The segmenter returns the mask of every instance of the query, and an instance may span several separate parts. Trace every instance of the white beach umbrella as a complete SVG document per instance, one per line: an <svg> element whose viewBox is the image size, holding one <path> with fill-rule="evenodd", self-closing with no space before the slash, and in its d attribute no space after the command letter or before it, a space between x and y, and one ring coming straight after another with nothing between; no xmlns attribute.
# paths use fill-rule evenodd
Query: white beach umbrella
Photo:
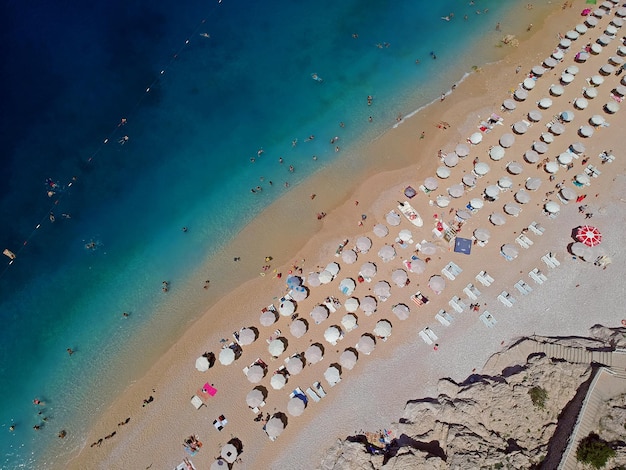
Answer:
<svg viewBox="0 0 626 470"><path fill-rule="evenodd" d="M463 175L462 179L462 183L469 188L473 188L476 184L476 176L470 173L467 173Z"/></svg>
<svg viewBox="0 0 626 470"><path fill-rule="evenodd" d="M607 0L608 1L604 1L599 7L610 11L614 6L615 5L611 2Z"/></svg>
<svg viewBox="0 0 626 470"><path fill-rule="evenodd" d="M333 276L334 277L336 277L340 270L340 268L339 264L335 262L331 262L326 266L325 270L330 272Z"/></svg>
<svg viewBox="0 0 626 470"><path fill-rule="evenodd" d="M527 150L524 154L524 158L526 162L531 163L536 163L539 159L539 155L536 151L532 150Z"/></svg>
<svg viewBox="0 0 626 470"><path fill-rule="evenodd" d="M535 86L535 80L529 77L527 79L526 77L522 83L522 86L527 90L532 90Z"/></svg>
<svg viewBox="0 0 626 470"><path fill-rule="evenodd" d="M473 233L475 238L480 241L484 242L488 241L491 235L490 231L488 229L484 228L476 228Z"/></svg>
<svg viewBox="0 0 626 470"><path fill-rule="evenodd" d="M308 329L308 325L305 320L301 319L296 319L298 320L293 321L290 326L290 333L296 338L300 338L305 335Z"/></svg>
<svg viewBox="0 0 626 470"><path fill-rule="evenodd" d="M563 122L572 122L575 116L574 112L570 110L565 110L560 113L560 118L561 118Z"/></svg>
<svg viewBox="0 0 626 470"><path fill-rule="evenodd" d="M447 207L450 203L450 199L444 196L438 196L436 199L436 203L438 207L442 208Z"/></svg>
<svg viewBox="0 0 626 470"><path fill-rule="evenodd" d="M393 210L386 214L385 219L388 224L392 226L396 226L400 224L401 222L401 218L400 214L399 214Z"/></svg>
<svg viewBox="0 0 626 470"><path fill-rule="evenodd" d="M306 281L309 287L318 287L322 284L321 283L319 279L319 273L315 272L311 272L308 276Z"/></svg>
<svg viewBox="0 0 626 470"><path fill-rule="evenodd" d="M355 281L351 278L344 278L340 283L338 289L345 295L351 295L355 289L356 285Z"/></svg>
<svg viewBox="0 0 626 470"><path fill-rule="evenodd" d="M626 86L620 85L618 85L614 90L615 94L618 95L622 97L626 96Z"/></svg>
<svg viewBox="0 0 626 470"><path fill-rule="evenodd" d="M383 262L388 262L394 259L396 255L396 252L393 246L384 244L378 252L378 256L382 259Z"/></svg>
<svg viewBox="0 0 626 470"><path fill-rule="evenodd" d="M611 42L612 38L605 34L603 34L599 36L597 40L597 43L604 47L608 45Z"/></svg>
<svg viewBox="0 0 626 470"><path fill-rule="evenodd" d="M455 167L459 162L459 158L457 154L453 152L451 152L446 155L443 160L444 164L448 167Z"/></svg>
<svg viewBox="0 0 626 470"><path fill-rule="evenodd" d="M626 46L622 45L623 46L619 46L617 50L617 54L619 54L621 56L626 56Z"/></svg>
<svg viewBox="0 0 626 470"><path fill-rule="evenodd" d="M336 343L340 338L342 334L341 328L335 325L334 325L327 328L324 333L324 339L331 344L336 344Z"/></svg>
<svg viewBox="0 0 626 470"><path fill-rule="evenodd" d="M529 178L528 178L525 184L526 189L533 191L537 190L541 185L542 181L540 178L533 177Z"/></svg>
<svg viewBox="0 0 626 470"><path fill-rule="evenodd" d="M544 206L545 210L550 213L553 214L558 213L560 210L560 205L557 203L553 201L548 201Z"/></svg>
<svg viewBox="0 0 626 470"><path fill-rule="evenodd" d="M398 304L392 307L392 311L396 316L399 320L404 320L408 319L410 314L410 310L408 306L404 304Z"/></svg>
<svg viewBox="0 0 626 470"><path fill-rule="evenodd" d="M559 168L559 164L555 161L550 161L545 164L544 168L547 173L554 174L558 172Z"/></svg>
<svg viewBox="0 0 626 470"><path fill-rule="evenodd" d="M624 64L624 60L622 57L616 56L610 56L608 60L610 64L617 66Z"/></svg>
<svg viewBox="0 0 626 470"><path fill-rule="evenodd" d="M582 51L584 52L579 52L575 57L575 61L579 63L583 63L587 61L589 59L590 55L589 53Z"/></svg>
<svg viewBox="0 0 626 470"><path fill-rule="evenodd" d="M566 85L574 81L575 77L574 75L567 73L563 72L560 78L561 84L562 82L565 86Z"/></svg>
<svg viewBox="0 0 626 470"><path fill-rule="evenodd" d="M409 229L404 229L399 232L398 237L401 241L411 243L413 243L412 238L412 233Z"/></svg>
<svg viewBox="0 0 626 470"><path fill-rule="evenodd" d="M501 160L504 156L505 154L505 150L502 146L498 145L494 145L496 146L491 147L489 151L489 155L492 160L497 161Z"/></svg>
<svg viewBox="0 0 626 470"><path fill-rule="evenodd" d="M575 40L579 38L580 35L581 34L574 30L570 30L565 33L565 37L571 40Z"/></svg>
<svg viewBox="0 0 626 470"><path fill-rule="evenodd" d="M333 279L333 277L332 273L326 270L324 270L319 273L318 277L321 284L326 284L330 283Z"/></svg>
<svg viewBox="0 0 626 470"><path fill-rule="evenodd" d="M360 352L367 355L374 351L376 343L373 337L369 335L365 334L360 337L360 338L355 348Z"/></svg>
<svg viewBox="0 0 626 470"><path fill-rule="evenodd" d="M599 55L602 52L603 48L600 44L596 42L597 43L592 44L589 50L595 55Z"/></svg>
<svg viewBox="0 0 626 470"><path fill-rule="evenodd" d="M606 12L603 10L598 8L593 10L592 14L597 17L600 18L604 16Z"/></svg>
<svg viewBox="0 0 626 470"><path fill-rule="evenodd" d="M254 388L247 394L246 398L246 402L249 407L253 408L257 407L262 404L265 399L266 398L262 389L260 388Z"/></svg>
<svg viewBox="0 0 626 470"><path fill-rule="evenodd" d="M388 235L389 231L389 229L383 224L379 223L374 226L373 231L376 236L380 238L382 238Z"/></svg>
<svg viewBox="0 0 626 470"><path fill-rule="evenodd" d="M516 105L517 106L514 100L510 99L505 99L503 102L502 107L505 109L510 111L516 109ZM542 67L541 67L542 69L544 68Z"/></svg>
<svg viewBox="0 0 626 470"><path fill-rule="evenodd" d="M562 165L567 165L571 163L573 159L573 154L569 152L562 152L557 158L558 162Z"/></svg>
<svg viewBox="0 0 626 470"><path fill-rule="evenodd" d="M305 352L305 358L309 364L313 364L317 363L321 361L323 357L323 350L321 345L315 343L308 347L308 348Z"/></svg>
<svg viewBox="0 0 626 470"><path fill-rule="evenodd" d="M328 318L329 314L328 310L325 306L321 305L317 305L311 310L310 315L311 317L316 324L318 324L322 322Z"/></svg>
<svg viewBox="0 0 626 470"><path fill-rule="evenodd" d="M474 165L474 171L477 175L482 176L486 175L490 170L490 168L488 164L483 162L479 162Z"/></svg>
<svg viewBox="0 0 626 470"><path fill-rule="evenodd" d="M472 214L469 212L465 210L457 210L455 216L458 219L462 221L465 221L470 219Z"/></svg>
<svg viewBox="0 0 626 470"><path fill-rule="evenodd" d="M586 148L581 142L575 142L570 145L570 150L577 154L581 154L585 152Z"/></svg>
<svg viewBox="0 0 626 470"><path fill-rule="evenodd" d="M203 372L207 371L210 367L210 364L208 358L204 356L201 356L196 359L195 366L198 371Z"/></svg>
<svg viewBox="0 0 626 470"><path fill-rule="evenodd" d="M589 103L588 103L587 99L586 99L582 97L579 97L575 99L573 105L578 109L583 110L587 108Z"/></svg>
<svg viewBox="0 0 626 470"><path fill-rule="evenodd" d="M295 356L290 358L287 362L286 368L290 375L296 375L303 371L304 365L303 359L299 356Z"/></svg>
<svg viewBox="0 0 626 470"><path fill-rule="evenodd" d="M424 254L427 255L434 255L437 251L437 246L434 244L430 242L425 242L420 245L419 251Z"/></svg>
<svg viewBox="0 0 626 470"><path fill-rule="evenodd" d="M478 132L474 132L476 133L471 134L468 140L471 144L476 145L482 142L483 137L482 133Z"/></svg>
<svg viewBox="0 0 626 470"><path fill-rule="evenodd" d="M624 24L624 22L622 18L618 17L613 17L615 18L612 18L610 23L618 28L621 28ZM613 3L617 5L618 3L619 5L619 0L612 0Z"/></svg>
<svg viewBox="0 0 626 470"><path fill-rule="evenodd" d="M565 72L574 76L578 74L580 70L578 66L574 65L569 65L565 70Z"/></svg>
<svg viewBox="0 0 626 470"><path fill-rule="evenodd" d="M235 359L235 353L233 349L231 348L223 348L221 350L218 358L220 363L224 365L228 365L232 363Z"/></svg>
<svg viewBox="0 0 626 470"><path fill-rule="evenodd" d="M590 183L591 181L591 179L586 174L582 173L580 173L574 178L578 184L585 185Z"/></svg>
<svg viewBox="0 0 626 470"><path fill-rule="evenodd" d="M298 416L302 415L305 409L305 403L302 399L297 396L294 396L289 400L287 408L288 413L293 416Z"/></svg>
<svg viewBox="0 0 626 470"><path fill-rule="evenodd" d="M494 225L498 226L503 225L506 223L506 219L504 215L502 213L497 212L493 213L489 216L489 218L490 222Z"/></svg>
<svg viewBox="0 0 626 470"><path fill-rule="evenodd" d="M350 331L357 327L357 318L354 314L350 313L344 315L341 321L341 325L346 331Z"/></svg>
<svg viewBox="0 0 626 470"><path fill-rule="evenodd" d="M271 377L270 382L270 384L273 389L278 390L283 389L287 382L287 379L284 374L276 373Z"/></svg>
<svg viewBox="0 0 626 470"><path fill-rule="evenodd" d="M576 25L575 29L580 35L585 34L588 30L587 26L581 23L581 24Z"/></svg>
<svg viewBox="0 0 626 470"><path fill-rule="evenodd" d="M303 286L295 286L290 292L291 297L294 301L299 302L305 300L308 296L308 289ZM318 278L319 280L319 276L318 274Z"/></svg>
<svg viewBox="0 0 626 470"><path fill-rule="evenodd" d="M327 369L324 374L324 376L326 380L331 386L334 385L339 382L341 373L339 369L336 365L332 365L327 368Z"/></svg>
<svg viewBox="0 0 626 470"><path fill-rule="evenodd" d="M571 201L576 199L577 197L577 192L572 189L568 187L562 187L560 190L560 194L563 199L567 201Z"/></svg>
<svg viewBox="0 0 626 470"><path fill-rule="evenodd" d="M587 18L585 20L585 24L589 27L593 27L597 26L598 22L597 18L596 18L592 16L587 16Z"/></svg>
<svg viewBox="0 0 626 470"><path fill-rule="evenodd" d="M495 200L499 195L500 193L500 187L496 185L490 185L486 187L484 192L486 197L489 199Z"/></svg>
<svg viewBox="0 0 626 470"><path fill-rule="evenodd" d="M370 262L366 262L361 266L360 271L360 273L363 277L368 278L374 277L376 275L377 271L377 267L374 263Z"/></svg>
<svg viewBox="0 0 626 470"><path fill-rule="evenodd" d="M468 156L470 152L470 149L468 145L464 143L459 143L455 148L455 152L458 156L462 158Z"/></svg>
<svg viewBox="0 0 626 470"><path fill-rule="evenodd" d="M247 327L240 330L239 335L239 339L238 341L240 345L249 345L253 343L257 338L257 334L256 333L253 329Z"/></svg>
<svg viewBox="0 0 626 470"><path fill-rule="evenodd" d="M236 448L233 444L229 443L228 443L222 447L221 452L221 458L223 458L226 462L231 463L231 464L235 462L238 456L238 452Z"/></svg>
<svg viewBox="0 0 626 470"><path fill-rule="evenodd" d="M591 99L597 97L598 93L597 89L593 88L586 88L583 93L586 98Z"/></svg>
<svg viewBox="0 0 626 470"><path fill-rule="evenodd" d="M367 253L371 247L372 245L372 241L368 237L362 236L357 238L356 242L356 246L359 251L363 253Z"/></svg>
<svg viewBox="0 0 626 470"><path fill-rule="evenodd" d="M423 182L425 188L431 191L436 190L438 187L438 183L436 179L432 177L428 177L424 180L424 184Z"/></svg>
<svg viewBox="0 0 626 470"><path fill-rule="evenodd" d="M414 259L409 262L409 268L410 272L417 274L422 274L426 269L426 264L424 260L420 259Z"/></svg>
<svg viewBox="0 0 626 470"><path fill-rule="evenodd" d="M514 161L507 164L506 168L508 172L514 175L517 175L522 173L523 172L523 168L521 164L517 162Z"/></svg>
<svg viewBox="0 0 626 470"><path fill-rule="evenodd" d="M547 152L548 151L548 147L546 143L539 141L537 141L533 143L533 149L539 154L543 154Z"/></svg>
<svg viewBox="0 0 626 470"><path fill-rule="evenodd" d="M564 57L564 55L563 50L557 49L551 53L551 57L558 61L561 61Z"/></svg>
<svg viewBox="0 0 626 470"><path fill-rule="evenodd" d="M531 197L529 193L522 189L520 189L515 193L514 198L516 201L522 204L526 204L531 201Z"/></svg>
<svg viewBox="0 0 626 470"><path fill-rule="evenodd" d="M593 127L589 126L581 126L579 129L579 135L582 137L587 138L592 136L594 132L594 131Z"/></svg>
<svg viewBox="0 0 626 470"><path fill-rule="evenodd" d="M532 74L540 77L541 76L545 73L546 73L547 69L540 65L536 65L531 68L531 70Z"/></svg>
<svg viewBox="0 0 626 470"><path fill-rule="evenodd" d="M436 293L438 294L442 292L445 287L446 283L444 278L443 277L438 275L433 275L429 280L428 286Z"/></svg>
<svg viewBox="0 0 626 470"><path fill-rule="evenodd" d="M519 205L513 202L509 202L504 205L503 209L506 214L513 216L517 216L521 213L522 209Z"/></svg>
<svg viewBox="0 0 626 470"><path fill-rule="evenodd" d="M567 49L570 47L571 47L572 42L570 38L565 37L561 39L559 43L559 47L563 49Z"/></svg>
<svg viewBox="0 0 626 470"><path fill-rule="evenodd" d="M617 28L614 25L610 24L606 27L604 34L608 36L610 38L614 38L617 32Z"/></svg>
<svg viewBox="0 0 626 470"><path fill-rule="evenodd" d="M605 104L604 109L607 113L613 114L619 111L620 107L617 102L613 101L609 101L609 102Z"/></svg>
<svg viewBox="0 0 626 470"><path fill-rule="evenodd" d="M281 355L285 350L285 344L282 338L278 338L273 340L269 343L268 350L269 352L272 356L277 357Z"/></svg>
<svg viewBox="0 0 626 470"><path fill-rule="evenodd" d="M608 64L604 64L600 69L600 73L606 75L610 75L614 73L615 72L615 68L613 65L606 63Z"/></svg>
<svg viewBox="0 0 626 470"><path fill-rule="evenodd" d="M375 312L377 307L377 302L375 298L371 296L366 296L361 299L360 305L360 309L368 316Z"/></svg>
<svg viewBox="0 0 626 470"><path fill-rule="evenodd" d="M560 123L558 122L556 122L550 126L550 132L555 135L562 135L565 130L564 126Z"/></svg>
<svg viewBox="0 0 626 470"><path fill-rule="evenodd" d="M536 110L533 109L528 112L528 119L533 122L537 122L541 120L542 118L542 114L540 111Z"/></svg>
<svg viewBox="0 0 626 470"><path fill-rule="evenodd" d="M442 167L438 167L436 171L437 176L442 179L447 179L450 175L451 173L449 168L444 166L440 166Z"/></svg>
<svg viewBox="0 0 626 470"><path fill-rule="evenodd" d="M250 383L256 383L260 382L263 378L265 374L265 369L261 366L259 364L255 364L249 368L246 375Z"/></svg>
<svg viewBox="0 0 626 470"><path fill-rule="evenodd" d="M390 336L392 331L392 327L391 323L387 320L379 320L376 324L373 332L377 337L386 338Z"/></svg>
<svg viewBox="0 0 626 470"><path fill-rule="evenodd" d="M550 133L545 132L540 135L541 140L547 144L551 144L554 140L554 134L550 134Z"/></svg>
<svg viewBox="0 0 626 470"><path fill-rule="evenodd" d="M624 7L620 7L622 8L617 9L615 13L615 15L622 18L626 17L626 8Z"/></svg>
<svg viewBox="0 0 626 470"><path fill-rule="evenodd" d="M552 57L549 57L545 59L544 58L543 65L546 67L550 69L554 68L557 64L558 63L556 59Z"/></svg>
<svg viewBox="0 0 626 470"><path fill-rule="evenodd" d="M560 96L564 93L564 89L562 85L557 84L553 84L550 88L550 93L554 96Z"/></svg>
<svg viewBox="0 0 626 470"><path fill-rule="evenodd" d="M525 122L521 121L518 121L513 124L512 128L515 133L520 134L525 134L528 130L528 126Z"/></svg>
<svg viewBox="0 0 626 470"><path fill-rule="evenodd" d="M269 326L275 323L277 319L277 315L275 311L267 310L263 312L262 313L260 317L260 322L262 326Z"/></svg>
<svg viewBox="0 0 626 470"><path fill-rule="evenodd" d="M273 439L278 437L284 430L284 425L282 421L278 416L274 416L267 422L265 426L265 430L269 437Z"/></svg>
<svg viewBox="0 0 626 470"><path fill-rule="evenodd" d="M375 295L381 297L389 297L391 294L391 288L390 284L386 281L378 281L374 286L373 290L374 294Z"/></svg>
<svg viewBox="0 0 626 470"><path fill-rule="evenodd" d="M515 137L513 134L509 133L505 133L500 137L499 142L502 147L507 148L511 147L514 143L515 141Z"/></svg>
<svg viewBox="0 0 626 470"><path fill-rule="evenodd" d="M348 298L344 303L345 310L352 313L356 312L359 306L359 302L357 298L351 297L352 298Z"/></svg>
<svg viewBox="0 0 626 470"><path fill-rule="evenodd" d="M510 244L506 244L501 247L501 251L504 256L508 259L511 260L516 258L519 254L519 252L515 245Z"/></svg>
<svg viewBox="0 0 626 470"><path fill-rule="evenodd" d="M290 316L295 312L296 306L295 304L292 300L286 299L279 305L279 311L280 315L285 316Z"/></svg>
<svg viewBox="0 0 626 470"><path fill-rule="evenodd" d="M346 349L341 354L339 359L339 363L343 369L344 368L348 370L352 370L356 364L358 359L355 351L350 349Z"/></svg>
<svg viewBox="0 0 626 470"><path fill-rule="evenodd" d="M497 185L502 189L508 189L512 187L513 183L510 177L506 176L503 176L503 177L499 179Z"/></svg>
<svg viewBox="0 0 626 470"><path fill-rule="evenodd" d="M590 78L590 82L594 85L598 86L604 83L605 79L600 75L594 75Z"/></svg>
<svg viewBox="0 0 626 470"><path fill-rule="evenodd" d="M350 249L342 251L341 257L343 262L349 265L354 263L357 261L358 257L357 253L353 250Z"/></svg>
<svg viewBox="0 0 626 470"><path fill-rule="evenodd" d="M551 98L545 97L543 98L541 98L538 103L537 103L539 107L543 109L547 109L551 107L553 103Z"/></svg>
<svg viewBox="0 0 626 470"><path fill-rule="evenodd" d="M465 191L464 186L461 184L456 184L451 186L448 189L448 193L451 197L456 198L462 197Z"/></svg>

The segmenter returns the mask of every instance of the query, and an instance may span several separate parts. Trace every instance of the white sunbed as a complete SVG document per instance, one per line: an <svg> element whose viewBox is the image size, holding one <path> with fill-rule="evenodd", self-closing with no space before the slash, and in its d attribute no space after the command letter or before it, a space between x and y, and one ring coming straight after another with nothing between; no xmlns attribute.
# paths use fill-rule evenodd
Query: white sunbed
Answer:
<svg viewBox="0 0 626 470"><path fill-rule="evenodd" d="M191 404L197 409L198 409L205 405L201 398L196 395L193 395L191 399Z"/></svg>
<svg viewBox="0 0 626 470"><path fill-rule="evenodd" d="M489 328L493 328L497 322L497 321L488 311L484 311L479 317L484 324Z"/></svg>
<svg viewBox="0 0 626 470"><path fill-rule="evenodd" d="M438 338L434 332L428 327L427 327L423 330L427 335L433 342L438 340Z"/></svg>
<svg viewBox="0 0 626 470"><path fill-rule="evenodd" d="M533 241L524 234L522 234L524 233L520 234L518 238L527 244L527 245L531 246L535 243Z"/></svg>
<svg viewBox="0 0 626 470"><path fill-rule="evenodd" d="M521 237L522 236L518 236L515 240L517 244L519 244L522 248L527 249L528 249L530 245L524 241Z"/></svg>
<svg viewBox="0 0 626 470"><path fill-rule="evenodd" d="M458 296L454 296L449 302L449 305L458 313L460 313L465 309L466 305L462 302Z"/></svg>
<svg viewBox="0 0 626 470"><path fill-rule="evenodd" d="M590 164L584 170L587 175L592 177L597 178L601 173L596 167Z"/></svg>
<svg viewBox="0 0 626 470"><path fill-rule="evenodd" d="M541 236L545 231L545 228L540 225L536 222L533 221L528 227L528 229L537 235Z"/></svg>
<svg viewBox="0 0 626 470"><path fill-rule="evenodd" d="M523 295L526 295L532 292L532 288L522 280L520 280L515 284L515 288Z"/></svg>
<svg viewBox="0 0 626 470"><path fill-rule="evenodd" d="M554 262L556 258L554 258L548 254L544 255L541 259L548 267L553 269L557 267L560 263L556 262L557 263Z"/></svg>
<svg viewBox="0 0 626 470"><path fill-rule="evenodd" d="M431 345L433 344L433 342L429 337L424 330L419 331L419 335L426 344Z"/></svg>
<svg viewBox="0 0 626 470"><path fill-rule="evenodd" d="M320 398L310 387L306 389L306 392L313 401L318 402L320 401Z"/></svg>
<svg viewBox="0 0 626 470"><path fill-rule="evenodd" d="M443 309L441 309L435 316L436 319L444 326L449 326L454 319L451 315L450 315Z"/></svg>
<svg viewBox="0 0 626 470"><path fill-rule="evenodd" d="M560 262L557 259L554 254L550 253L548 255L550 259L555 266L560 266Z"/></svg>
<svg viewBox="0 0 626 470"><path fill-rule="evenodd" d="M457 265L453 262L449 262L442 270L442 272L448 279L453 280L459 275L461 274L463 270Z"/></svg>
<svg viewBox="0 0 626 470"><path fill-rule="evenodd" d="M466 295L470 298L470 300L476 301L479 295L480 297L481 293L472 283L469 283L463 290Z"/></svg>
<svg viewBox="0 0 626 470"><path fill-rule="evenodd" d="M504 305L508 307L512 307L514 299L506 291L502 291L500 295L497 297L500 302Z"/></svg>
<svg viewBox="0 0 626 470"><path fill-rule="evenodd" d="M320 382L315 382L313 385L313 387L320 398L322 398L326 396L326 393L322 386Z"/></svg>
<svg viewBox="0 0 626 470"><path fill-rule="evenodd" d="M491 284L489 282L484 276L484 271L482 271L475 277L483 286L487 287Z"/></svg>
<svg viewBox="0 0 626 470"><path fill-rule="evenodd" d="M547 280L547 278L538 268L534 268L533 270L529 272L529 277L534 280L537 284L543 284L543 282Z"/></svg>

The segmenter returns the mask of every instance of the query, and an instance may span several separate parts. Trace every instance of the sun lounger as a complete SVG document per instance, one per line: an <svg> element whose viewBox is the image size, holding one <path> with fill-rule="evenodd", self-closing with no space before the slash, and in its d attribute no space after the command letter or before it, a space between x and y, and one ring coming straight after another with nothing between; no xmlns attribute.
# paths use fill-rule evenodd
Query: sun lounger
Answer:
<svg viewBox="0 0 626 470"><path fill-rule="evenodd" d="M560 263L553 254L549 253L548 253L541 258L544 263L549 267L554 269L560 265Z"/></svg>
<svg viewBox="0 0 626 470"><path fill-rule="evenodd" d="M536 222L533 221L528 227L528 229L537 235L541 236L545 231L545 228L544 228Z"/></svg>
<svg viewBox="0 0 626 470"><path fill-rule="evenodd" d="M541 285L539 284L543 284L544 281L538 276L539 270L536 268L535 268L529 272L529 277L534 280L536 284Z"/></svg>
<svg viewBox="0 0 626 470"><path fill-rule="evenodd" d="M516 300L515 298L510 295L507 291L502 291L500 295L498 296L498 300L504 305L508 307L512 307Z"/></svg>
<svg viewBox="0 0 626 470"><path fill-rule="evenodd" d="M454 319L451 315L450 315L443 309L441 309L435 316L436 319L444 326L449 326Z"/></svg>
<svg viewBox="0 0 626 470"><path fill-rule="evenodd" d="M549 253L548 255L550 259L555 266L560 266L560 262L557 259L553 253Z"/></svg>
<svg viewBox="0 0 626 470"><path fill-rule="evenodd" d="M475 277L483 286L487 287L491 284L489 282L484 276L485 271L482 271Z"/></svg>
<svg viewBox="0 0 626 470"><path fill-rule="evenodd" d="M602 173L593 165L589 164L584 170L584 171L588 176L596 178Z"/></svg>
<svg viewBox="0 0 626 470"><path fill-rule="evenodd" d="M526 295L533 291L522 279L515 284L515 288L523 295Z"/></svg>
<svg viewBox="0 0 626 470"><path fill-rule="evenodd" d="M175 470L196 470L196 468L193 463L187 458L185 458L176 468L175 466Z"/></svg>
<svg viewBox="0 0 626 470"><path fill-rule="evenodd" d="M484 324L489 328L493 328L497 322L495 318L487 311L484 311L479 317Z"/></svg>
<svg viewBox="0 0 626 470"><path fill-rule="evenodd" d="M313 385L313 387L316 392L319 396L321 398L325 397L326 395L326 393L322 386L320 382L315 382Z"/></svg>
<svg viewBox="0 0 626 470"><path fill-rule="evenodd" d="M411 300L419 307L429 302L429 301L426 297L422 295L420 291L419 291L415 293L415 294L411 296Z"/></svg>
<svg viewBox="0 0 626 470"><path fill-rule="evenodd" d="M195 395L193 395L191 399L191 404L197 409L202 408L200 407L205 406L205 404L199 396Z"/></svg>
<svg viewBox="0 0 626 470"><path fill-rule="evenodd" d="M431 345L433 344L433 342L424 330L419 331L419 335L426 344Z"/></svg>
<svg viewBox="0 0 626 470"><path fill-rule="evenodd" d="M518 238L520 238L520 240L524 241L527 245L531 246L535 243L533 241L524 234L520 234Z"/></svg>
<svg viewBox="0 0 626 470"><path fill-rule="evenodd" d="M520 237L522 236L518 236L515 240L517 244L518 244L523 248L528 249L529 247L529 245Z"/></svg>
<svg viewBox="0 0 626 470"><path fill-rule="evenodd" d="M335 304L333 299L331 298L332 299L327 299L324 303L324 304L328 309L331 313L337 312L336 311L336 309Z"/></svg>
<svg viewBox="0 0 626 470"><path fill-rule="evenodd" d="M475 301L481 294L481 292L471 283L469 283L464 289L463 291L470 299L471 300Z"/></svg>
<svg viewBox="0 0 626 470"><path fill-rule="evenodd" d="M313 401L318 402L320 401L320 398L310 387L306 389L306 392L307 394Z"/></svg>
<svg viewBox="0 0 626 470"><path fill-rule="evenodd" d="M449 302L449 304L457 313L461 313L466 307L466 305L462 302L458 296L454 296Z"/></svg>
<svg viewBox="0 0 626 470"><path fill-rule="evenodd" d="M438 339L437 335L428 327L427 327L423 329L425 330L424 331L427 335L432 341L437 341Z"/></svg>
<svg viewBox="0 0 626 470"><path fill-rule="evenodd" d="M454 280L457 276L461 274L463 270L457 265L453 262L449 262L442 270L442 273L451 280Z"/></svg>

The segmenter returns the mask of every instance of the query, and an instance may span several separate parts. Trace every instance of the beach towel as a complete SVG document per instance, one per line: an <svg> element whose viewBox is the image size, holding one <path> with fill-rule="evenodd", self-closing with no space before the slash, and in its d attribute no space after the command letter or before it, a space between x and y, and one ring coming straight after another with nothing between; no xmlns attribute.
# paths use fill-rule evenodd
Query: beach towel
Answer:
<svg viewBox="0 0 626 470"><path fill-rule="evenodd" d="M211 396L215 396L217 389L212 386L208 382L206 383L205 383L202 389L203 392L206 393Z"/></svg>

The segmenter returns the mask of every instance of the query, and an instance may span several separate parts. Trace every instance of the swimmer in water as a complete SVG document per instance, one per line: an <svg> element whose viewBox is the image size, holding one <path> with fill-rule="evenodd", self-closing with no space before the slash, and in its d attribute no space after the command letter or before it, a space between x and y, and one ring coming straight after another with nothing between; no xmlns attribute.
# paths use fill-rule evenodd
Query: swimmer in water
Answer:
<svg viewBox="0 0 626 470"><path fill-rule="evenodd" d="M200 36L207 38L210 38L210 34L209 34L205 32L206 33L200 33Z"/></svg>

